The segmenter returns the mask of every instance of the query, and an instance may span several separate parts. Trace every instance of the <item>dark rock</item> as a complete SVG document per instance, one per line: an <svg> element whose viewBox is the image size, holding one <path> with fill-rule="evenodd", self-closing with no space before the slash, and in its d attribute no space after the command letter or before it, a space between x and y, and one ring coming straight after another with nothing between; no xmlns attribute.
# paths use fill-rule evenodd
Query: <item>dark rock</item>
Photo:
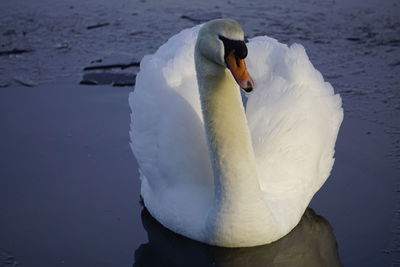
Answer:
<svg viewBox="0 0 400 267"><path fill-rule="evenodd" d="M140 63L139 60L133 59L130 54L124 54L112 53L114 54L106 55L102 58L98 58L94 60L92 60L88 66L84 67L84 71L95 70L116 69L126 69L132 67L139 67Z"/></svg>
<svg viewBox="0 0 400 267"><path fill-rule="evenodd" d="M185 14L180 17L183 19L185 19L196 23L200 23L208 21L214 19L220 18L222 17L222 13L220 12L201 12L196 11L198 12L190 12Z"/></svg>
<svg viewBox="0 0 400 267"><path fill-rule="evenodd" d="M84 79L80 81L80 84L83 85L98 85L98 82L97 82L93 80L90 80Z"/></svg>
<svg viewBox="0 0 400 267"><path fill-rule="evenodd" d="M347 40L356 42L361 41L361 39L357 37L349 37L345 39L347 39Z"/></svg>
<svg viewBox="0 0 400 267"><path fill-rule="evenodd" d="M123 73L101 72L90 72L88 73L84 73L84 74L80 83L80 84L91 85L102 85L123 86L133 86L135 83L135 79L136 75L133 73Z"/></svg>
<svg viewBox="0 0 400 267"><path fill-rule="evenodd" d="M93 60L90 62L91 64L96 63L101 63L102 61L102 59L95 59L97 60Z"/></svg>
<svg viewBox="0 0 400 267"><path fill-rule="evenodd" d="M119 87L130 86L134 86L135 84L135 82L115 82L111 84L113 85L111 86L115 87Z"/></svg>
<svg viewBox="0 0 400 267"><path fill-rule="evenodd" d="M131 67L136 67L140 66L140 62L130 62L132 63L124 64L118 64L103 65L99 65L89 66L84 68L84 71L91 70L109 69L117 68L124 69Z"/></svg>
<svg viewBox="0 0 400 267"><path fill-rule="evenodd" d="M16 54L21 54L26 53L33 52L33 50L27 49L21 49L13 48L15 49L9 50L0 51L0 56Z"/></svg>
<svg viewBox="0 0 400 267"><path fill-rule="evenodd" d="M102 58L98 58L90 62L90 65L85 67L83 70L84 71L83 75L82 80L79 84L100 85L110 85L118 87L123 86L134 86L136 74L138 70L140 63L138 60L132 59L130 54L118 54L114 54L106 55Z"/></svg>
<svg viewBox="0 0 400 267"><path fill-rule="evenodd" d="M97 28L104 27L110 25L110 23L106 22L108 23L101 23L93 25L88 26L86 27L88 30Z"/></svg>

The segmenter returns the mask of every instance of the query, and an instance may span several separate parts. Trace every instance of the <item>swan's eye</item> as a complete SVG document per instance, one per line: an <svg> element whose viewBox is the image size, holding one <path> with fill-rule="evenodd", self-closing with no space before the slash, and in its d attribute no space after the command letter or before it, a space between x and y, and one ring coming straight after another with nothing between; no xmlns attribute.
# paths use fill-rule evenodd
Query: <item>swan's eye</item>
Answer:
<svg viewBox="0 0 400 267"><path fill-rule="evenodd" d="M236 54L235 52L235 56L237 67L240 67L240 59Z"/></svg>
<svg viewBox="0 0 400 267"><path fill-rule="evenodd" d="M234 50L235 51L235 55L240 59L242 59L246 58L248 52L247 49L245 42L242 40L232 40L222 36L219 36L219 39L223 42L224 46L224 50L225 56L223 57L227 58L225 57L230 54L230 52Z"/></svg>

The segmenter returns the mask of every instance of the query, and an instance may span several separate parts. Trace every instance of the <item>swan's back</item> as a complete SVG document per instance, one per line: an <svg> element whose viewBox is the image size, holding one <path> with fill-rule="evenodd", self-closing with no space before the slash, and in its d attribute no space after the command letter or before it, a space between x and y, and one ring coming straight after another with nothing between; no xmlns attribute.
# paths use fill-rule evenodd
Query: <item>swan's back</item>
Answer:
<svg viewBox="0 0 400 267"><path fill-rule="evenodd" d="M249 72L255 81L255 88L247 100L246 112L255 152L260 183L268 203L283 231L288 231L296 225L312 197L328 177L333 164L334 146L343 115L340 96L334 94L333 89L313 67L301 45L295 44L289 47L267 37L258 37L250 40L248 46L249 54L246 60ZM200 239L208 211L212 204L214 191L212 172L201 111L194 61L194 48L200 26L196 26L174 36L154 54L143 58L136 81L135 91L128 98L132 111L131 138L131 146L140 167L142 186L141 194L150 213L164 225L174 231L195 239Z"/></svg>

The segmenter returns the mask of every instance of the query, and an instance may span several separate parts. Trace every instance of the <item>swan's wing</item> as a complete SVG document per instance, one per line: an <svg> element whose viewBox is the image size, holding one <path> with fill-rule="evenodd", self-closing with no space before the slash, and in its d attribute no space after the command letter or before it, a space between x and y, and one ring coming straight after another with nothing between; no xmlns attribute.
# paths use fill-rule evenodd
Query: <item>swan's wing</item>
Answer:
<svg viewBox="0 0 400 267"><path fill-rule="evenodd" d="M255 89L248 99L246 108L246 112L253 143L261 185L270 203L280 202L276 206L277 213L290 213L294 211L301 201L304 202L299 212L303 212L313 195L322 185L329 175L334 161L334 148L339 128L343 118L340 95L335 95L332 87L312 65L303 47L298 44L294 44L289 47L278 42L274 39L266 37L255 37L248 45L249 54L246 60L249 71L255 82Z"/></svg>
<svg viewBox="0 0 400 267"><path fill-rule="evenodd" d="M132 112L131 121L131 147L140 166L142 185L142 190L151 190L155 195L164 193L168 187L176 185L201 185L210 186L212 182L211 168L203 125L194 62L194 48L200 26L185 30L171 38L152 55L145 56L141 62L140 71L137 76L135 90L129 97L129 102Z"/></svg>

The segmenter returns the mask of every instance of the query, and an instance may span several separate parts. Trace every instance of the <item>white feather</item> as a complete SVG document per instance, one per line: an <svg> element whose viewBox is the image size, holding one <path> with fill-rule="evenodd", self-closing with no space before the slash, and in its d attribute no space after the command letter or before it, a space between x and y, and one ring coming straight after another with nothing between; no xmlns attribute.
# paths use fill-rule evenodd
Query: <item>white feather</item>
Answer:
<svg viewBox="0 0 400 267"><path fill-rule="evenodd" d="M311 64L303 47L296 43L289 47L271 38L264 36L251 39L247 45L249 53L246 62L256 87L247 99L246 114L256 160L258 177L267 205L274 216L274 221L265 222L265 230L277 228L279 237L285 235L297 224L315 192L320 188L329 175L333 164L334 146L343 115L340 96L334 94L333 88ZM207 216L213 203L214 193L213 175L207 145L196 77L194 58L194 49L200 25L186 30L174 36L153 55L144 57L136 81L135 91L130 94L129 101L132 111L131 136L131 146L140 166L142 185L141 193L149 212L164 225L174 231L194 239L205 242L210 239L205 228ZM273 233L267 243L277 239L276 233ZM257 245L250 242L244 245Z"/></svg>

